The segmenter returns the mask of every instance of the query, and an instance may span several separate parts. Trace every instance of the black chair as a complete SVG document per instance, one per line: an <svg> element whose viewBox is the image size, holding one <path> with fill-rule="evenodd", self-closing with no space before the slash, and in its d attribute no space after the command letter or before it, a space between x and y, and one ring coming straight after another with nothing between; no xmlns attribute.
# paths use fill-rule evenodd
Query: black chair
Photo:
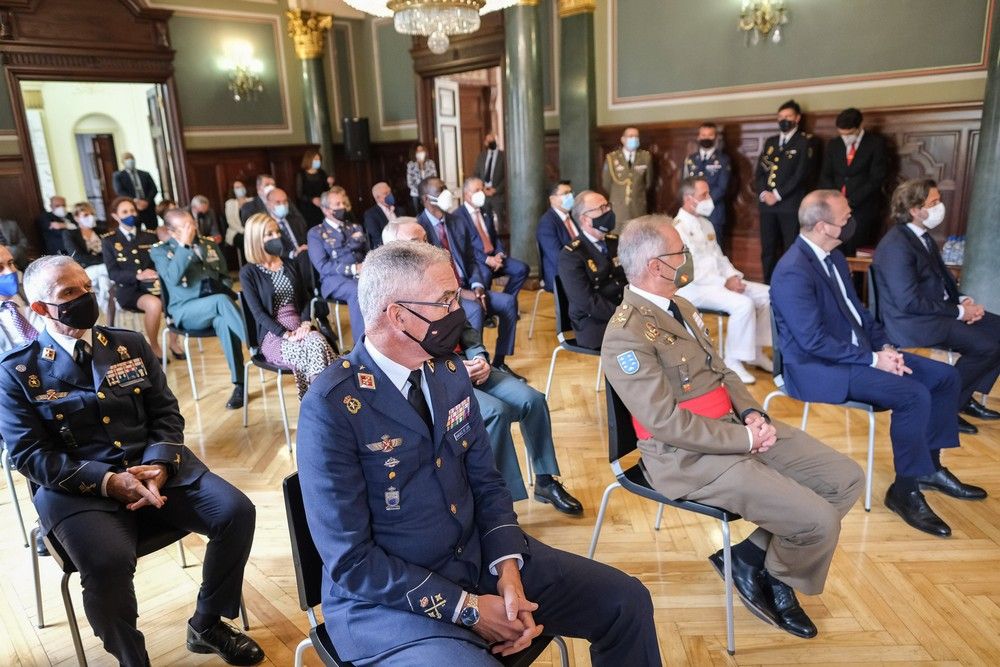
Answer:
<svg viewBox="0 0 1000 667"><path fill-rule="evenodd" d="M166 285L161 281L160 295L163 309L165 324L161 334L162 367L165 373L169 351L167 341L169 332L182 337L186 360L193 397L196 402L199 398L190 347L190 338L198 339L199 349L201 349L201 339L217 337L213 328L201 329L185 329L174 324L168 310L169 302L169 291Z"/></svg>
<svg viewBox="0 0 1000 667"><path fill-rule="evenodd" d="M69 581L72 574L78 571L68 554L52 532L42 538L49 553L62 570L61 589L63 601L76 655L80 667L86 667L87 661L71 596L69 590ZM140 558L160 550L176 542L179 547L183 567L187 567L182 540L190 532L178 528L162 527L157 530L144 533L140 532L135 555ZM40 582L39 554L32 545L31 554L39 628L44 628L44 620ZM245 603L241 595L240 608L243 630L250 630ZM36 527L31 530L30 543L34 545L40 529Z"/></svg>
<svg viewBox="0 0 1000 667"><path fill-rule="evenodd" d="M325 627L325 622L319 622L314 609L322 603L322 593L325 587L322 559L311 536L306 518L301 486L298 473L293 473L283 480L283 491L300 607L308 616L310 623L309 637L301 641L296 648L294 666L301 667L304 651L311 645L327 667L354 667L350 663L340 658ZM526 667L545 651L550 642L555 642L560 650L562 667L568 667L568 652L562 637L544 635L539 637L525 650L500 660L505 667Z"/></svg>
<svg viewBox="0 0 1000 667"><path fill-rule="evenodd" d="M269 362L261 353L257 336L257 324L252 311L248 308L244 294L240 292L239 297L239 302L244 322L246 340L250 355L249 360L244 364L243 383L244 398L243 405L243 428L248 427L249 370L252 364L260 369L262 392L265 386L264 377L264 370L276 373L276 387L286 443L289 452L291 453L292 447L288 417L284 398L282 381L285 374L292 374L290 369Z"/></svg>
<svg viewBox="0 0 1000 667"><path fill-rule="evenodd" d="M313 280L314 297L311 303L312 318L316 319L316 311L315 306L317 302L324 301L328 304L334 304L334 316L336 323L337 341L338 345L335 349L344 344L344 340L342 332L342 326L340 314L340 305L347 306L347 302L336 299L327 299L322 296L321 289L321 278L315 267L311 267Z"/></svg>
<svg viewBox="0 0 1000 667"><path fill-rule="evenodd" d="M602 373L600 358L601 350L578 345L575 340L575 336L569 316L569 303L560 279L557 274L553 287L553 291L558 344L553 350L545 392L546 401L548 401L554 372L557 354L562 350L590 356L596 356L599 360L595 392L599 392L601 387Z"/></svg>
<svg viewBox="0 0 1000 667"><path fill-rule="evenodd" d="M856 401L846 401L838 404L830 404L843 408L860 410L867 413L869 425L865 501L864 505L865 511L870 511L873 480L873 472L875 437L875 414L887 410L870 404ZM786 392L783 377L783 359L780 346L777 323L772 309L771 321L772 333L772 349L773 379L777 389L766 396L763 402L763 407L766 412L773 398L783 396L799 400ZM804 402L802 420L799 428L804 431L807 427L810 402ZM874 297L870 292L870 299Z"/></svg>
<svg viewBox="0 0 1000 667"><path fill-rule="evenodd" d="M659 530L664 505L714 518L719 521L723 539L724 573L726 596L727 648L729 655L735 655L732 566L730 529L729 523L743 518L739 515L720 508L692 501L671 499L652 488L644 475L641 462L623 470L622 459L637 449L637 437L630 413L610 383L606 381L608 422L609 462L617 480L605 488L587 557L593 559L611 493L618 488L623 488L637 495L660 503L655 529Z"/></svg>
<svg viewBox="0 0 1000 667"><path fill-rule="evenodd" d="M135 317L141 318L144 317L144 312L137 309L128 309L121 306L117 301L116 297L117 283L110 281L108 298L107 311L108 325L112 327L116 326L116 320L120 311L122 313L127 313ZM143 327L141 325L136 328L137 331L142 331Z"/></svg>

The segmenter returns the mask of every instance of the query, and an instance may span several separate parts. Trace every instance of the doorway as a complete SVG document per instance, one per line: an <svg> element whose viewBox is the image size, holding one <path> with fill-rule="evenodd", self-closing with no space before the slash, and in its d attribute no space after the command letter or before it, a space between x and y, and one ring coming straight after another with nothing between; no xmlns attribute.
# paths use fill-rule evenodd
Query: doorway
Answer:
<svg viewBox="0 0 1000 667"><path fill-rule="evenodd" d="M463 180L475 173L476 161L483 149L486 135L491 133L495 135L499 146L503 147L503 95L500 68L496 66L434 77L435 142L438 150L441 177L451 190L460 190Z"/></svg>
<svg viewBox="0 0 1000 667"><path fill-rule="evenodd" d="M43 203L54 195L64 196L71 209L74 203L86 201L93 205L99 220L107 221L109 204L117 196L113 183L113 174L121 168L121 156L125 151L134 154L137 169L150 173L160 192L156 200L174 199L176 175L162 103L162 84L73 81L45 81L21 80L20 87L30 142Z"/></svg>

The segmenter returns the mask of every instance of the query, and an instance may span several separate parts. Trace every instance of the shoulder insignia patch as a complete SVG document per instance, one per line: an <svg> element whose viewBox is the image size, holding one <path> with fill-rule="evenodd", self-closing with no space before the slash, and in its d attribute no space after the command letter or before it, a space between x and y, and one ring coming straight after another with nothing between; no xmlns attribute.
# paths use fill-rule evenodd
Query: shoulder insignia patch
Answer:
<svg viewBox="0 0 1000 667"><path fill-rule="evenodd" d="M616 356L616 358L621 369L627 375L634 375L640 369L640 364L634 351L630 350Z"/></svg>

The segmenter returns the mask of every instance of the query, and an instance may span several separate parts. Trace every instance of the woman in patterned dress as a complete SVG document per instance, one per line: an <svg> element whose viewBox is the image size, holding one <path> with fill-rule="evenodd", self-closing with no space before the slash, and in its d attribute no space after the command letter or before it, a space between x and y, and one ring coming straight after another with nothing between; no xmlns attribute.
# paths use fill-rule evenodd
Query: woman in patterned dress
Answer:
<svg viewBox="0 0 1000 667"><path fill-rule="evenodd" d="M407 177L407 182L413 206L413 215L418 217L422 209L419 199L418 192L418 185L424 178L435 177L438 175L434 161L428 158L426 147L422 144L417 144L414 151L414 156L412 160L408 162L406 171Z"/></svg>
<svg viewBox="0 0 1000 667"><path fill-rule="evenodd" d="M276 221L267 214L259 213L247 219L244 229L244 252L247 263L240 269L240 282L247 306L255 319L260 351L267 361L292 370L297 382L299 398L303 397L310 384L337 356L321 333L313 330L310 315L311 293L307 277L303 275L297 262L284 262L281 257L281 235Z"/></svg>

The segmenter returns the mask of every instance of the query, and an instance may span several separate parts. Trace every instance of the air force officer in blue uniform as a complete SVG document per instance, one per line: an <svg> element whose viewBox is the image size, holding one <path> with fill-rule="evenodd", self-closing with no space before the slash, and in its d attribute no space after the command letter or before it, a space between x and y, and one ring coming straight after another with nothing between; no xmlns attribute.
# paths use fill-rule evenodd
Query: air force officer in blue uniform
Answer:
<svg viewBox="0 0 1000 667"><path fill-rule="evenodd" d="M328 368L313 384L301 405L298 460L308 524L324 563L323 613L340 656L358 665L498 665L494 655L518 652L542 632L590 639L593 665L620 666L661 665L648 590L635 579L605 565L547 547L525 534L518 525L510 494L496 468L472 386L460 358L451 354L466 321L458 302L458 285L447 253L422 243L389 243L369 254L361 276L358 294L367 325L366 338L340 363Z"/></svg>
<svg viewBox="0 0 1000 667"><path fill-rule="evenodd" d="M699 149L685 159L682 178L699 177L708 183L714 208L708 218L714 227L718 244L723 247L726 218L726 197L731 175L731 164L729 156L723 153L718 143L717 128L714 123L706 122L699 127L698 140Z"/></svg>
<svg viewBox="0 0 1000 667"><path fill-rule="evenodd" d="M217 653L231 665L257 665L265 656L255 642L220 620L220 616L235 617L239 609L243 573L253 539L256 510L244 494L213 473L183 444L184 421L159 363L140 333L94 326L99 312L88 275L68 256L46 256L31 264L23 278L31 308L45 319L45 329L36 340L8 353L0 362L0 390L6 401L0 416L0 434L9 446L14 466L29 479L43 534L53 534L80 571L86 617L107 651L126 667L149 665L143 635L136 627L137 605L133 584L137 543L145 534L178 528L209 536L196 608L187 628L187 649L199 653Z"/></svg>

